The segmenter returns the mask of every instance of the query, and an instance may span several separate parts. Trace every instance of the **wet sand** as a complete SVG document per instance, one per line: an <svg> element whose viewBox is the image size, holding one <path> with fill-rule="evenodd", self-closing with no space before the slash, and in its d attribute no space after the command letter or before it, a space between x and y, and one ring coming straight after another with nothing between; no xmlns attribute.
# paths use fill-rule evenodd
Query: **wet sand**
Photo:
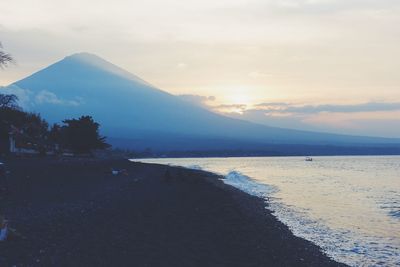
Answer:
<svg viewBox="0 0 400 267"><path fill-rule="evenodd" d="M345 266L333 261L323 254L318 247L305 240L296 237L266 209L264 201L223 184L216 175L205 172L152 164L132 163L126 160L102 160L11 159L6 162L11 173L9 177L9 194L0 204L1 211L10 221L10 225L16 232L5 242L0 242L0 266L197 266ZM111 168L127 169L127 175L114 176L109 173Z"/></svg>

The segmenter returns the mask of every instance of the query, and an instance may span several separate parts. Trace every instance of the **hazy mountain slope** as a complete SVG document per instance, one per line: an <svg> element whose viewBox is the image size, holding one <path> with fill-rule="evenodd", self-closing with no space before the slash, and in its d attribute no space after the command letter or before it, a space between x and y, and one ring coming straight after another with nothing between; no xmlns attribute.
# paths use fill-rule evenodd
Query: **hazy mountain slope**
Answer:
<svg viewBox="0 0 400 267"><path fill-rule="evenodd" d="M201 141L201 147L215 147L215 140L224 140L220 146L233 147L235 143L242 148L259 144L279 143L290 144L357 144L372 143L377 144L400 143L399 140L391 139L347 136L299 131L269 127L230 118L211 112L158 89L143 80L92 54L80 53L68 57L11 85L9 88L22 95L26 108L39 113L51 122L58 122L66 118L77 117L84 114L91 115L102 124L103 133L113 138L119 138L140 140L150 147L160 147L163 139L168 140L169 148L173 147L171 143L183 140ZM186 142L182 149L190 149L190 142Z"/></svg>

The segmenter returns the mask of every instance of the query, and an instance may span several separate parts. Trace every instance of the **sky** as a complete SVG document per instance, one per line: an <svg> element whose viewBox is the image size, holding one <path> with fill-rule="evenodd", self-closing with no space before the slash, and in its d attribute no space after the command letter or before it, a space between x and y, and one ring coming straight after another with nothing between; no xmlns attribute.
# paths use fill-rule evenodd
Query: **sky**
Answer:
<svg viewBox="0 0 400 267"><path fill-rule="evenodd" d="M5 50L14 56L16 64L0 72L0 85L7 85L71 54L84 51L96 54L133 73L159 88L209 109L230 116L273 126L341 133L393 137L400 137L400 0L188 0L149 0L145 1L125 0L0 0L0 39Z"/></svg>

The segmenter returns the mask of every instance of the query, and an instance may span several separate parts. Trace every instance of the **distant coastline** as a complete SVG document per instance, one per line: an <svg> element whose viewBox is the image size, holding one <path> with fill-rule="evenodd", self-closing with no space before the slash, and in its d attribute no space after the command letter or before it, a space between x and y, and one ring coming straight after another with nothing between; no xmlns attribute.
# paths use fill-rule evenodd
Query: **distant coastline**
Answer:
<svg viewBox="0 0 400 267"><path fill-rule="evenodd" d="M269 150L247 150L243 149L221 150L204 150L182 151L153 151L149 150L141 151L132 151L128 153L128 157L137 158L155 158L174 157L178 158L193 157L242 157L256 157L299 156L311 156L309 155L318 156L379 156L400 155L400 145L394 144L395 145L377 146L358 146L354 147L342 146L322 146L300 145L271 145Z"/></svg>

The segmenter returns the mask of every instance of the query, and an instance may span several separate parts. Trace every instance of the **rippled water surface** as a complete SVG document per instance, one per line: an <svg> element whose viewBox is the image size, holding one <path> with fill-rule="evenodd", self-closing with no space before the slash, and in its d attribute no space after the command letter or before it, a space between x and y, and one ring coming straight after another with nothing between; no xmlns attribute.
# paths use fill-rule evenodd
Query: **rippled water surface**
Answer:
<svg viewBox="0 0 400 267"><path fill-rule="evenodd" d="M396 156L386 157L317 157L311 162L306 161L301 157L228 158L145 159L139 161L156 163L177 165L192 168L199 168L221 174L225 176L224 182L239 188L251 194L269 199L270 207L281 221L288 225L295 234L312 241L323 248L330 256L337 260L353 266L400 266L400 157Z"/></svg>

